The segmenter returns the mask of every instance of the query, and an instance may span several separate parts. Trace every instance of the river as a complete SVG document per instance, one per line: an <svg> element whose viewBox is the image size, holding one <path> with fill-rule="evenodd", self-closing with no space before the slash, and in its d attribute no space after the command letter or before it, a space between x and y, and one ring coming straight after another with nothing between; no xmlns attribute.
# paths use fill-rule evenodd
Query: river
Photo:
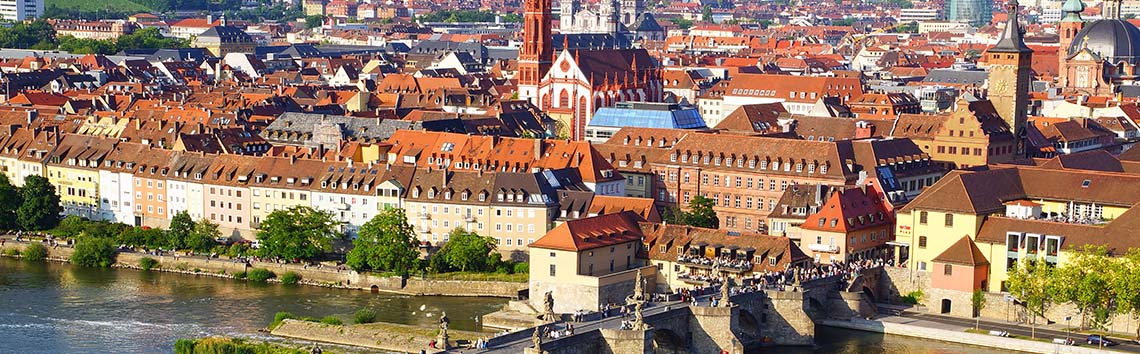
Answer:
<svg viewBox="0 0 1140 354"><path fill-rule="evenodd" d="M380 321L433 326L440 311L446 311L456 330L481 330L476 317L500 309L506 299L463 297L423 297L311 287L258 284L212 277L115 269L91 269L56 263L36 263L0 257L0 353L170 353L176 339L212 335L257 336L257 330L266 326L277 311L287 311L302 316L337 315L348 323L354 310L365 307L376 309ZM765 348L762 353L792 354L823 353L939 354L1000 353L979 348L844 330L821 328L817 336L820 345L812 348Z"/></svg>

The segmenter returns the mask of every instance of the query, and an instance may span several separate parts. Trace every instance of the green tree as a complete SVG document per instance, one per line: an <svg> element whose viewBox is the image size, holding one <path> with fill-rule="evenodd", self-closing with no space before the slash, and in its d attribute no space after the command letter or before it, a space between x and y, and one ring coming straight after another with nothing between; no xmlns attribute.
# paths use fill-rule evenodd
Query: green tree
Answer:
<svg viewBox="0 0 1140 354"><path fill-rule="evenodd" d="M129 49L152 48L184 48L189 46L189 41L184 39L176 38L167 38L162 35L158 28L151 27L137 30L130 34L120 36L114 43L115 52Z"/></svg>
<svg viewBox="0 0 1140 354"><path fill-rule="evenodd" d="M689 210L683 213L683 223L691 226L709 228L719 228L719 219L714 209L716 201L697 194L691 201L689 206Z"/></svg>
<svg viewBox="0 0 1140 354"><path fill-rule="evenodd" d="M1045 312L1055 303L1052 298L1054 291L1052 287L1053 268L1044 262L1037 262L1029 260L1023 260L1013 269L1009 270L1007 283L1010 295L1019 301L1031 315L1031 337L1035 338L1036 321L1038 317L1043 317Z"/></svg>
<svg viewBox="0 0 1140 354"><path fill-rule="evenodd" d="M171 248L178 249L187 249L186 241L190 238L195 225L187 211L179 211L171 220L167 232L167 243Z"/></svg>
<svg viewBox="0 0 1140 354"><path fill-rule="evenodd" d="M705 5L702 9L702 20L706 22L712 22L713 20L713 14L712 9L710 5Z"/></svg>
<svg viewBox="0 0 1140 354"><path fill-rule="evenodd" d="M982 310L987 306L987 300L983 289L976 289L973 293L971 299L971 303L975 312L976 323L975 324L975 331L980 327L980 321Z"/></svg>
<svg viewBox="0 0 1140 354"><path fill-rule="evenodd" d="M1113 279L1121 272L1118 268L1120 262L1108 256L1106 248L1102 246L1087 245L1076 250L1064 265L1056 270L1053 279L1053 301L1060 303L1072 303L1079 309L1082 317L1081 326L1083 330L1085 324L1097 329L1104 329L1108 325L1115 310L1113 301L1116 297Z"/></svg>
<svg viewBox="0 0 1140 354"><path fill-rule="evenodd" d="M1116 297L1115 302L1117 312L1123 314L1129 314L1135 318L1140 316L1140 249L1134 249L1129 250L1120 262L1118 266L1119 271L1112 279ZM1140 322L1138 322L1135 335L1135 339L1140 339Z"/></svg>
<svg viewBox="0 0 1140 354"><path fill-rule="evenodd" d="M440 250L433 255L433 260L439 259L449 268L464 271L479 271L491 269L497 265L490 256L496 249L493 238L480 236L476 233L465 231L459 227L450 232L448 240ZM438 267L434 270L441 272L445 270Z"/></svg>
<svg viewBox="0 0 1140 354"><path fill-rule="evenodd" d="M118 243L134 247L145 247L151 249L158 249L171 247L167 235L163 230L157 229L148 229L140 227L134 227L125 229L114 238Z"/></svg>
<svg viewBox="0 0 1140 354"><path fill-rule="evenodd" d="M321 15L310 15L305 17L305 29L310 29L320 27L322 26L325 20L325 16Z"/></svg>
<svg viewBox="0 0 1140 354"><path fill-rule="evenodd" d="M53 27L42 19L30 22L21 22L17 23L11 27L0 29L0 47L6 48L39 49L56 49L56 33Z"/></svg>
<svg viewBox="0 0 1140 354"><path fill-rule="evenodd" d="M25 179L25 185L21 189L22 203L16 211L16 222L23 230L46 230L51 229L58 225L62 211L59 197L56 193L56 189L46 178L39 176L30 176Z"/></svg>
<svg viewBox="0 0 1140 354"><path fill-rule="evenodd" d="M22 200L19 189L10 183L6 175L0 173L0 230L13 229L18 227L16 220L17 210L21 204Z"/></svg>
<svg viewBox="0 0 1140 354"><path fill-rule="evenodd" d="M73 253L70 258L71 263L88 267L109 267L114 264L116 253L115 245L113 240L105 238L97 238L85 235L81 235L78 239Z"/></svg>
<svg viewBox="0 0 1140 354"><path fill-rule="evenodd" d="M217 244L215 240L220 236L219 226L209 220L203 219L193 224L193 228L184 241L185 247L196 252L205 252L213 248Z"/></svg>
<svg viewBox="0 0 1140 354"><path fill-rule="evenodd" d="M69 238L74 237L84 232L88 222L78 216L72 215L64 217L54 229L53 234L57 236Z"/></svg>
<svg viewBox="0 0 1140 354"><path fill-rule="evenodd" d="M330 212L316 210L303 206L294 206L284 210L277 210L269 214L261 223L257 237L261 242L261 248L257 251L261 257L277 257L288 260L301 259L311 259L330 249L333 241L340 237L337 228L338 223Z"/></svg>
<svg viewBox="0 0 1140 354"><path fill-rule="evenodd" d="M688 29L692 27L693 25L693 21L680 17L675 17L671 20L673 24L677 26L681 29Z"/></svg>
<svg viewBox="0 0 1140 354"><path fill-rule="evenodd" d="M346 264L355 270L371 269L385 271L392 271L405 276L418 268L419 262L418 244L412 226L408 223L405 210L400 208L391 208L383 211L362 226L358 236L353 242L354 247L347 255Z"/></svg>

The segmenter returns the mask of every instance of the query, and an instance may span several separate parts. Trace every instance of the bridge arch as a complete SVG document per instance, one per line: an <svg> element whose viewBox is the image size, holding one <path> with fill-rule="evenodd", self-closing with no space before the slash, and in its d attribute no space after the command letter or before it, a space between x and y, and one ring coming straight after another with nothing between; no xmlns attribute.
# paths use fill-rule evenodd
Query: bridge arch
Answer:
<svg viewBox="0 0 1140 354"><path fill-rule="evenodd" d="M684 338L672 330L664 328L658 328L654 330L653 350L655 354L689 354L688 346Z"/></svg>
<svg viewBox="0 0 1140 354"><path fill-rule="evenodd" d="M872 303L876 303L878 300L875 293L868 287L867 286L863 286L862 288L862 292L867 300L871 301Z"/></svg>

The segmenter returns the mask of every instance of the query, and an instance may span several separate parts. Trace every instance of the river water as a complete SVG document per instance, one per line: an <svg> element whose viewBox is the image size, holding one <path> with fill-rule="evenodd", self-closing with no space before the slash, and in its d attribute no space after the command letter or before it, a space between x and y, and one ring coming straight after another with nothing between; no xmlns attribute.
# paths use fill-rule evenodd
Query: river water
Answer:
<svg viewBox="0 0 1140 354"><path fill-rule="evenodd" d="M91 269L55 263L35 263L0 257L0 353L170 353L176 339L211 335L258 336L257 330L266 326L277 311L287 311L302 316L337 315L348 323L354 310L365 307L376 310L381 321L417 325L434 325L440 312L445 310L452 321L452 327L461 330L481 330L476 317L500 309L506 299L459 297L424 297L369 293L360 291L250 283L212 277L113 269ZM817 336L820 345L809 348L765 348L762 353L793 354L821 353L948 354L999 353L978 348L844 330L821 328Z"/></svg>

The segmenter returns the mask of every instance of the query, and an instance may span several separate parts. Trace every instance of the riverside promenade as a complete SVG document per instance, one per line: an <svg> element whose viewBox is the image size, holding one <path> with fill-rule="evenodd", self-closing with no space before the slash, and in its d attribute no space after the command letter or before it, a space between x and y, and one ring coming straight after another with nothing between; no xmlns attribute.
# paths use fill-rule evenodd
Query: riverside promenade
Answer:
<svg viewBox="0 0 1140 354"><path fill-rule="evenodd" d="M126 250L120 250L116 258L115 267L138 269L141 258L151 258L159 261L159 267L151 270L199 275L226 277L255 268L265 268L279 275L293 271L302 277L300 284L307 285L413 295L464 296L516 298L528 285L524 282L428 279L417 277L380 276L369 272L359 272L327 266L309 266L293 263L261 262L253 260L243 261L226 257L213 257L181 254L170 252L148 253ZM26 238L22 241L15 241L15 235L0 235L3 244L0 249L23 249L27 244L44 242L42 238ZM57 246L49 246L49 260L68 263L73 247L60 242Z"/></svg>
<svg viewBox="0 0 1140 354"><path fill-rule="evenodd" d="M817 325L871 332L905 336L1000 349L1011 350L1034 353L1057 353L1090 354L1129 352L1140 352L1140 346L1136 342L1121 338L1110 337L1122 345L1099 349L1096 345L1087 345L1084 340L1084 334L1064 332L1064 324L1042 325L1035 329L1037 340L1004 337L967 332L975 327L976 320L904 311L890 310L879 304L881 311L889 313L870 319L854 318L847 320L826 319L818 321ZM980 331L1003 331L1016 336L1029 338L1034 330L1022 324L1011 322L981 320L979 326ZM1052 343L1055 338L1065 339L1071 337L1078 346L1068 346Z"/></svg>

